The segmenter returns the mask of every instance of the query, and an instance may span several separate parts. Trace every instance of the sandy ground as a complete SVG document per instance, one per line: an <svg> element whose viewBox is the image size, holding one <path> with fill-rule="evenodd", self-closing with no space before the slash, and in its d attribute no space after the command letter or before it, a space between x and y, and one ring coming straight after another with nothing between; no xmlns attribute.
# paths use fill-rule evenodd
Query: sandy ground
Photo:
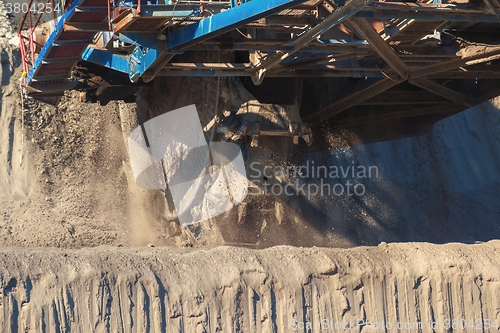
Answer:
<svg viewBox="0 0 500 333"><path fill-rule="evenodd" d="M266 332L499 332L500 300L498 293L500 286L500 241L477 245L452 244L439 246L425 243L391 244L343 250L337 249L278 247L262 250L222 247L204 250L170 249L135 249L104 247L76 250L15 248L0 250L0 332ZM464 329L450 329L451 325L466 325ZM314 329L304 329L302 325L317 325ZM321 330L318 323L324 323Z"/></svg>

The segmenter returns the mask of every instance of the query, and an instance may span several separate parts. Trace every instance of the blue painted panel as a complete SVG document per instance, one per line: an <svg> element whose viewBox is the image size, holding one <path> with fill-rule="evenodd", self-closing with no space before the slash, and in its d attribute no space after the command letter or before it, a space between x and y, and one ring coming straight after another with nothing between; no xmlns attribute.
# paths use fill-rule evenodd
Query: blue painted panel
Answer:
<svg viewBox="0 0 500 333"><path fill-rule="evenodd" d="M120 40L137 45L133 53L128 58L127 63L124 57L117 58L109 52L92 50L87 49L82 59L91 62L105 66L112 69L128 73L132 82L134 82L147 71L152 64L167 50L167 53L179 53L184 48L228 31L245 24L306 1L307 0L254 0L221 13L212 16L194 24L176 30L169 34L167 44L163 41L158 40L156 33L126 33L120 34Z"/></svg>
<svg viewBox="0 0 500 333"><path fill-rule="evenodd" d="M185 48L229 31L259 19L276 13L280 11L307 1L305 0L254 0L235 7L231 9L209 17L198 22L178 29L170 33L168 37L168 49L174 49Z"/></svg>
<svg viewBox="0 0 500 333"><path fill-rule="evenodd" d="M94 63L118 71L125 73L129 73L129 65L127 56L119 55L114 52L108 50L104 50L92 48L87 48L82 55L82 60Z"/></svg>

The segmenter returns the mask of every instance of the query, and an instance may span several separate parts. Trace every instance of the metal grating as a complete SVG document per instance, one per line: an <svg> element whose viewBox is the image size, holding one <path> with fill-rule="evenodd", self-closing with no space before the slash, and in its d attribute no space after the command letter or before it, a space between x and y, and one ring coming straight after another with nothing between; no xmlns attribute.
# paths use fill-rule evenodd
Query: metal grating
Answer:
<svg viewBox="0 0 500 333"><path fill-rule="evenodd" d="M66 63L50 64L44 64L42 65L37 73L38 76L44 76L61 74L65 74L69 72L73 66L75 62L64 62Z"/></svg>
<svg viewBox="0 0 500 333"><path fill-rule="evenodd" d="M74 13L70 20L72 22L103 22L107 17L107 13L105 12L76 12L78 13Z"/></svg>
<svg viewBox="0 0 500 333"><path fill-rule="evenodd" d="M30 82L30 86L34 86L32 87L39 86L49 84L53 84L65 82L68 79L55 79L53 80L38 81L34 80L31 84Z"/></svg>
<svg viewBox="0 0 500 333"><path fill-rule="evenodd" d="M82 40L91 40L95 34L95 32L89 31L63 31L59 37L56 39L59 41Z"/></svg>
<svg viewBox="0 0 500 333"><path fill-rule="evenodd" d="M70 46L54 46L50 51L47 57L46 56L47 59L56 58L60 58L75 57L80 56L83 51L87 46L88 45L72 45Z"/></svg>

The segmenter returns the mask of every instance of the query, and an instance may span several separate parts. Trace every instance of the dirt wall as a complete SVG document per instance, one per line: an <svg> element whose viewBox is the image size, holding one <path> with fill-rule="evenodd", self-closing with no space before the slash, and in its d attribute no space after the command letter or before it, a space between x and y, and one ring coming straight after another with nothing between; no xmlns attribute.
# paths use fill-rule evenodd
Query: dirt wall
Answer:
<svg viewBox="0 0 500 333"><path fill-rule="evenodd" d="M453 332L498 332L500 301L498 294L500 286L500 241L477 245L452 244L439 246L424 243L392 244L344 250L336 249L277 247L258 251L231 247L222 247L206 250L99 248L75 250L47 249L0 249L0 331L5 332L275 332L450 332L453 320L471 325ZM328 324L327 329L307 329L300 325L317 325L325 320ZM329 329L333 325L352 325L347 329ZM452 322L446 327L449 318Z"/></svg>

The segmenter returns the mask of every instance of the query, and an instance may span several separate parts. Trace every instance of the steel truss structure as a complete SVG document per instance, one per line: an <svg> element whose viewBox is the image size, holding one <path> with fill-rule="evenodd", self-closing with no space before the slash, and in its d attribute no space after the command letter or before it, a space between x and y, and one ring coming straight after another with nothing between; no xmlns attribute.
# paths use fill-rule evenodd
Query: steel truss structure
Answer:
<svg viewBox="0 0 500 333"><path fill-rule="evenodd" d="M27 13L19 33L21 40L25 87L31 96L48 101L71 89L90 90L103 86L131 86L149 82L159 76L219 76L249 77L255 85L260 85L268 78L296 77L303 79L313 102L303 117L311 123L333 119L344 124L362 118L366 121L403 118L437 114L450 115L482 102L500 94L500 3L496 0L458 0L419 2L380 2L369 0L332 1L328 0L262 0L200 1L165 0L147 1L89 0L46 0L45 8L60 8L58 12L45 10ZM221 62L203 56L214 53L222 54ZM48 33L45 42L38 41L42 26ZM185 61L187 54L194 56L199 62ZM119 94L115 98L127 99Z"/></svg>

